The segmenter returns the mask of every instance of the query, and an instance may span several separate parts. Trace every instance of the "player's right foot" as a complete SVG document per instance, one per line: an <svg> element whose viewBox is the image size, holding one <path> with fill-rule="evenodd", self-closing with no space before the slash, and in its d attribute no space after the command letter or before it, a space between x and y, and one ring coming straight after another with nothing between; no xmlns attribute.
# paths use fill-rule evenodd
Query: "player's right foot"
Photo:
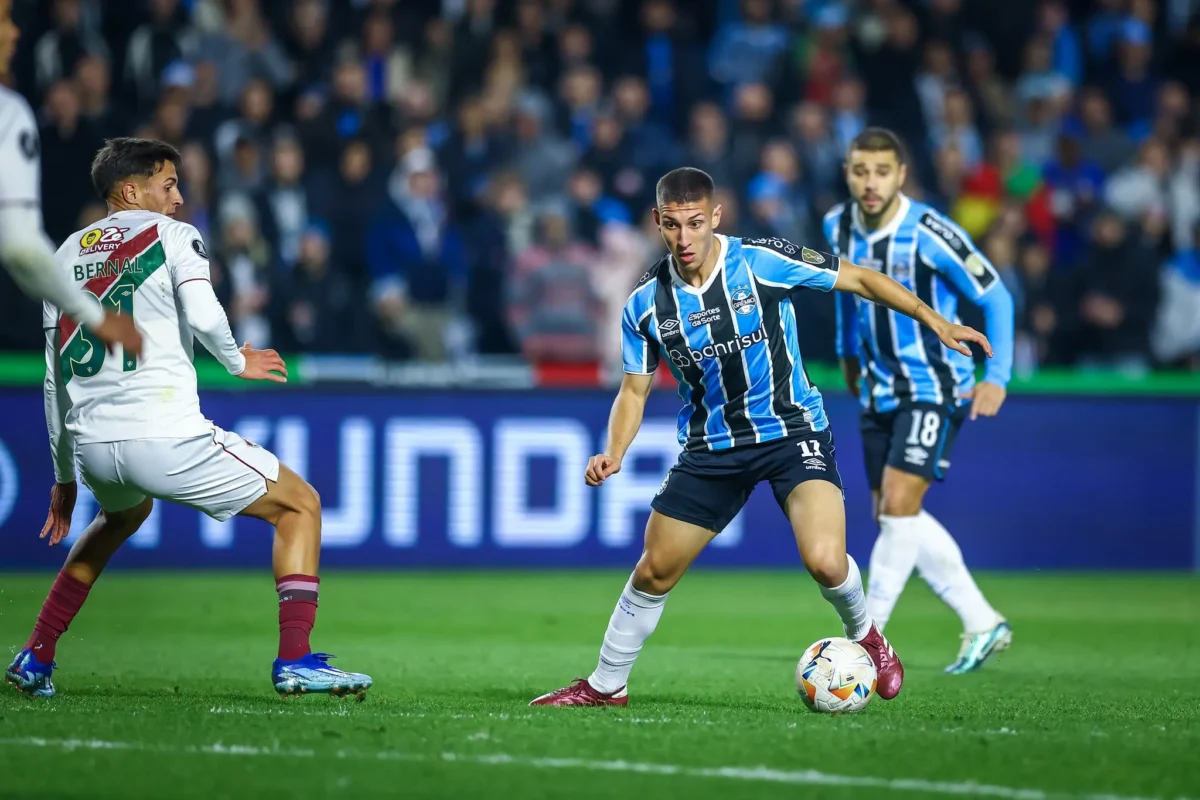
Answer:
<svg viewBox="0 0 1200 800"><path fill-rule="evenodd" d="M876 692L881 699L889 700L898 695L902 686L904 675L903 665L890 644L873 623L866 636L858 642L869 654L876 667L877 673L877 683Z"/></svg>
<svg viewBox="0 0 1200 800"><path fill-rule="evenodd" d="M602 693L592 687L585 678L577 678L569 686L541 696L530 702L529 706L627 706L628 702L627 687L623 687L615 692L608 694Z"/></svg>
<svg viewBox="0 0 1200 800"><path fill-rule="evenodd" d="M25 649L20 652L4 672L5 682L22 692L32 697L52 698L56 693L51 676L56 665L53 661L46 665L37 660L32 650Z"/></svg>
<svg viewBox="0 0 1200 800"><path fill-rule="evenodd" d="M1013 632L1006 620L1000 618L992 628L978 633L963 633L962 638L962 645L956 661L944 670L947 674L964 674L978 668L992 656L1008 648L1011 644Z"/></svg>
<svg viewBox="0 0 1200 800"><path fill-rule="evenodd" d="M311 653L301 658L291 661L276 659L273 665L272 678L275 689L282 696L322 693L340 697L354 695L361 701L365 699L366 693L373 683L372 678L364 674L346 672L328 665L328 661L336 656L323 653Z"/></svg>

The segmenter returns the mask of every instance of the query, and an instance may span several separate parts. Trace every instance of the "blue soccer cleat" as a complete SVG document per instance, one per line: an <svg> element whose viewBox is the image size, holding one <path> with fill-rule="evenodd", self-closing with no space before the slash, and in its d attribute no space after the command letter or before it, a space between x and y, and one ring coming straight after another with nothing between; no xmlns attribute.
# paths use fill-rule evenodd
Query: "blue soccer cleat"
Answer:
<svg viewBox="0 0 1200 800"><path fill-rule="evenodd" d="M339 698L354 695L361 701L365 699L366 692L373 684L372 678L364 674L347 672L329 666L328 661L336 656L323 653L312 653L291 662L276 658L273 665L272 678L275 689L281 696L300 695L311 693L329 694Z"/></svg>
<svg viewBox="0 0 1200 800"><path fill-rule="evenodd" d="M1011 644L1013 632L1009 624L1003 619L999 619L991 629L977 633L963 633L962 638L962 645L956 661L944 670L947 674L964 674L979 668L992 656L1008 648Z"/></svg>
<svg viewBox="0 0 1200 800"><path fill-rule="evenodd" d="M33 697L52 698L56 693L51 676L56 665L53 661L46 665L37 660L32 650L26 649L21 651L4 672L5 682L12 686L18 691Z"/></svg>

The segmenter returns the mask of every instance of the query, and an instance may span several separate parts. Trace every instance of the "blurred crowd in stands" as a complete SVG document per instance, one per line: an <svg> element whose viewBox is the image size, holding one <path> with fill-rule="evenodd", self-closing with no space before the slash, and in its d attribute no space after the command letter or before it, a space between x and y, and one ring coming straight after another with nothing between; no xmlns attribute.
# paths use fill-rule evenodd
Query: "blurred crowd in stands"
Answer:
<svg viewBox="0 0 1200 800"><path fill-rule="evenodd" d="M13 0L23 35L14 77L41 123L45 227L56 241L106 214L89 185L89 161L106 136L141 135L168 140L183 152L184 218L200 228L210 247L215 284L239 339L288 352L379 354L392 359L455 360L478 354L519 353L536 362L610 362L619 355L619 311L635 280L663 251L648 212L660 173L687 163L713 174L726 212L721 230L736 235L777 235L824 249L819 218L846 194L840 166L847 142L868 123L899 131L910 149L909 193L949 214L980 242L1016 298L1019 372L1045 365L1200 368L1200 3L1195 0L505 0ZM834 361L831 298L806 292L800 306L802 348L810 361ZM30 334L4 346L38 347L37 311L8 293L0 312L28 317Z"/></svg>

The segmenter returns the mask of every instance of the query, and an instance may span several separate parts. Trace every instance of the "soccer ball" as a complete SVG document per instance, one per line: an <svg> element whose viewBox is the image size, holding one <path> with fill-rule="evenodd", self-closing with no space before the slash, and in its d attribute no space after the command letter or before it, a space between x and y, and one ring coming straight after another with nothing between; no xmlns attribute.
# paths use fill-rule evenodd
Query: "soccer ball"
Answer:
<svg viewBox="0 0 1200 800"><path fill-rule="evenodd" d="M804 704L811 710L824 713L853 713L865 708L875 693L877 673L874 663L863 647L847 638L834 637L817 641L806 650L797 665L796 678L797 689Z"/></svg>

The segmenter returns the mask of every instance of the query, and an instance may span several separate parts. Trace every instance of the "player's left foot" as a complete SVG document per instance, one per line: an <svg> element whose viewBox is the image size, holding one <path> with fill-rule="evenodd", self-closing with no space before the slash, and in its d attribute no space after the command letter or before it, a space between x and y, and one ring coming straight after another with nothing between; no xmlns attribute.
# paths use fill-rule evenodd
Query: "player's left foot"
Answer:
<svg viewBox="0 0 1200 800"><path fill-rule="evenodd" d="M618 706L623 707L628 705L627 687L623 687L615 692L606 694L599 691L592 687L586 678L577 678L568 686L536 698L530 702L529 706L557 706L561 707L576 706L594 707L605 706Z"/></svg>
<svg viewBox="0 0 1200 800"><path fill-rule="evenodd" d="M1007 621L1000 618L993 627L985 631L974 633L963 633L962 644L956 661L943 670L948 674L964 674L980 667L992 656L1008 648L1012 640L1012 630Z"/></svg>
<svg viewBox="0 0 1200 800"><path fill-rule="evenodd" d="M336 656L323 653L311 653L301 658L291 661L276 659L272 671L272 681L277 692L282 696L322 693L340 697L354 695L361 701L365 699L366 693L373 683L372 678L364 674L348 672L329 666L328 661Z"/></svg>
<svg viewBox="0 0 1200 800"><path fill-rule="evenodd" d="M873 623L866 636L857 642L867 651L876 667L877 673L877 686L876 691L879 697L885 700L893 699L900 691L904 676L903 665L890 644Z"/></svg>
<svg viewBox="0 0 1200 800"><path fill-rule="evenodd" d="M56 691L51 678L55 663L44 664L37 660L32 650L25 649L20 652L4 672L5 682L21 692L33 697L50 698L55 696Z"/></svg>

